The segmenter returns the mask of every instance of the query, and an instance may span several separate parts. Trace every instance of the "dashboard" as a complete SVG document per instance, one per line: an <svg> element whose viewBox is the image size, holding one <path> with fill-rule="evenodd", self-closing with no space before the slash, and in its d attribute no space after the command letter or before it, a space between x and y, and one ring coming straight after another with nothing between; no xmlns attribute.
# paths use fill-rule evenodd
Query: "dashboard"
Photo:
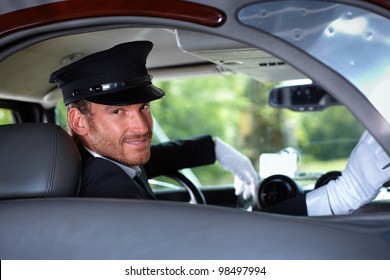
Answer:
<svg viewBox="0 0 390 280"><path fill-rule="evenodd" d="M332 180L336 179L341 175L341 171L331 171L323 174L312 184L303 186L299 181L299 179L294 179L288 176L281 174L275 174L265 178L260 182L257 194L255 209L258 209L275 205L289 199L302 195L325 185ZM361 212L384 211L390 211L390 180L381 188L376 198L371 202L357 210L357 213Z"/></svg>

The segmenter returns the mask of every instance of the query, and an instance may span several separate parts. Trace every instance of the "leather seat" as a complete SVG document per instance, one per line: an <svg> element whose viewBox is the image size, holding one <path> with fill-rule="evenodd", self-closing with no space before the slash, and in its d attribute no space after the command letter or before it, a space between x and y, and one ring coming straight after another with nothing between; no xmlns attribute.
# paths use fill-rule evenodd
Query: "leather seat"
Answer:
<svg viewBox="0 0 390 280"><path fill-rule="evenodd" d="M32 123L18 124L4 125L0 126L0 199L31 198L54 197L62 197L77 196L80 187L81 179L81 159L77 148L74 142L69 135L60 127L54 124Z"/></svg>

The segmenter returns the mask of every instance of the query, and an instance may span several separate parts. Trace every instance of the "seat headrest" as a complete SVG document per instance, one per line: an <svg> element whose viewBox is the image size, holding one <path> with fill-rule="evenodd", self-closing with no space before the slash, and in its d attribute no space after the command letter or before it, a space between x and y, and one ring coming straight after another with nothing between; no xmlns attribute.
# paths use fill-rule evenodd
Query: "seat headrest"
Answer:
<svg viewBox="0 0 390 280"><path fill-rule="evenodd" d="M76 145L68 133L58 126L53 124L33 123L18 124L4 125L0 126L0 199L23 198L52 197L61 197L76 196L79 190L81 179L81 159Z"/></svg>

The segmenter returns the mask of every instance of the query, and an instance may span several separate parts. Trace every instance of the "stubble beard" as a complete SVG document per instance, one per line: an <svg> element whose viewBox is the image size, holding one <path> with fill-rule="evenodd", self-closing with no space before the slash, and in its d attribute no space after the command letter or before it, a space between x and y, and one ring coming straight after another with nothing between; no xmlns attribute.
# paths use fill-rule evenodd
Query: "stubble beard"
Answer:
<svg viewBox="0 0 390 280"><path fill-rule="evenodd" d="M90 131L92 136L90 140L91 149L98 154L102 156L120 163L130 167L132 167L145 164L149 160L150 156L150 148L152 136L152 132L150 131L145 134L139 134L125 135L119 139L114 139L108 134L103 131L98 131L92 121L90 124ZM125 142L128 141L138 141L136 140L149 141L148 145L144 149L135 150L131 152L126 151L125 146L126 146Z"/></svg>

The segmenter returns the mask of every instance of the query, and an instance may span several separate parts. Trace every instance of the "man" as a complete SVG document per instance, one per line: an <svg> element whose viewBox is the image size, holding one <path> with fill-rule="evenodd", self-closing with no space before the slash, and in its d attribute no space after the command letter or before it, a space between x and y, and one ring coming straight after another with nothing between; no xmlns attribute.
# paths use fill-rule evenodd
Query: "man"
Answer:
<svg viewBox="0 0 390 280"><path fill-rule="evenodd" d="M209 135L151 146L153 124L150 109L150 102L161 98L166 94L153 85L146 69L146 59L152 48L152 42L138 41L118 45L110 49L88 56L53 73L50 78L50 82L56 82L62 91L65 103L68 107L68 123L75 141L78 143L83 160L83 180L80 196L156 199L146 179L177 170L219 162L221 166L235 175L236 195L242 194L247 198L255 193L259 178L249 159L224 142ZM324 215L349 213L374 198L382 184L390 178L390 168L382 169L389 162L389 158L370 135L366 133L362 137L340 179L308 194L285 202L264 211L301 215ZM362 159L371 166L369 171L364 165L358 166Z"/></svg>

